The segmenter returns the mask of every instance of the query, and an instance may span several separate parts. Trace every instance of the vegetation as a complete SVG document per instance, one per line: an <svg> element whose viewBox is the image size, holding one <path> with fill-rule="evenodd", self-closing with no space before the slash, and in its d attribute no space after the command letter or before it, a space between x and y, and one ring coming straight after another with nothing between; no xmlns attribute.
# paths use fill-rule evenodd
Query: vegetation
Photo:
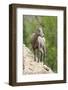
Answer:
<svg viewBox="0 0 68 90"><path fill-rule="evenodd" d="M31 45L31 36L34 31L35 33L36 28L40 26L41 25L43 29L45 40L46 38L46 44L45 42L46 50L46 56L44 60L44 64L48 65L54 72L57 72L57 17L55 16L38 16L24 15L23 18L24 20L23 25L24 23L23 27L24 25L23 31L24 35L23 33L23 40L25 45L31 50L32 50Z"/></svg>

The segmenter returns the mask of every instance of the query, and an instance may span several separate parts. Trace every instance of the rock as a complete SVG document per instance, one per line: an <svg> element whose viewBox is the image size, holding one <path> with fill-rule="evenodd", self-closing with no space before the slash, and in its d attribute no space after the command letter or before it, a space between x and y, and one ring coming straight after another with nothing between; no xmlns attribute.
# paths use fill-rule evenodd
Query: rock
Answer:
<svg viewBox="0 0 68 90"><path fill-rule="evenodd" d="M31 52L29 48L28 48L24 45L23 44L24 52L24 67L23 74L42 74L46 73L44 74L49 73L53 73L53 72L47 65L43 65L43 63L39 62L41 63L39 63L35 61L34 60L34 56L32 52Z"/></svg>

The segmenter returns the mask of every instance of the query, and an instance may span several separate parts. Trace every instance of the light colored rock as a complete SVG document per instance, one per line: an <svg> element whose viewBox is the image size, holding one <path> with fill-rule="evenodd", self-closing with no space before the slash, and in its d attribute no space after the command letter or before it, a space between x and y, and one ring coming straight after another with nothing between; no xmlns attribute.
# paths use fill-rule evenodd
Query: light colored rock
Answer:
<svg viewBox="0 0 68 90"><path fill-rule="evenodd" d="M28 49L30 48L28 48L24 45L23 44L24 56L24 68L23 73L26 74L42 74L46 73L44 74L49 73L53 73L53 72L47 65L43 65L43 63L39 62L41 63L39 63L35 61L34 62L34 57L33 53Z"/></svg>

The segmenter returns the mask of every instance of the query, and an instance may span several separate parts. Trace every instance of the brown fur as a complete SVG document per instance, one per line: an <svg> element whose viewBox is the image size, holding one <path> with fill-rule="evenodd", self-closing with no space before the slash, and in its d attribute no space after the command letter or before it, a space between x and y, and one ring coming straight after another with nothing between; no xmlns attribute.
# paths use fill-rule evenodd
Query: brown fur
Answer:
<svg viewBox="0 0 68 90"><path fill-rule="evenodd" d="M36 32L32 34L32 40L31 41L32 48L34 53L34 61L36 61L36 57L38 57L38 63L39 61L43 61L43 53L45 55L45 48L44 45L43 46L40 46L39 41L38 41L38 37L41 37L41 40L44 37L41 35L40 30L37 30ZM42 48L40 49L40 48ZM42 51L41 50L42 49ZM43 52L42 52L43 51ZM41 54L41 55L40 55Z"/></svg>

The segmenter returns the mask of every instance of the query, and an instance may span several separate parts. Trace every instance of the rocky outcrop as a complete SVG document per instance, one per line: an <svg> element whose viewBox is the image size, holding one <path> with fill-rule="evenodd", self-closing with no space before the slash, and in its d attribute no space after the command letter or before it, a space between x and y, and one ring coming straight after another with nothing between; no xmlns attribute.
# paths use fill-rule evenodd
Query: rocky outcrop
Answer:
<svg viewBox="0 0 68 90"><path fill-rule="evenodd" d="M44 74L49 73L53 73L53 72L47 65L43 65L43 63L39 62L41 63L39 63L35 61L34 60L34 56L32 52L31 52L29 48L27 48L24 44L23 48L24 46L24 68L23 73L26 74L42 74L46 73Z"/></svg>

